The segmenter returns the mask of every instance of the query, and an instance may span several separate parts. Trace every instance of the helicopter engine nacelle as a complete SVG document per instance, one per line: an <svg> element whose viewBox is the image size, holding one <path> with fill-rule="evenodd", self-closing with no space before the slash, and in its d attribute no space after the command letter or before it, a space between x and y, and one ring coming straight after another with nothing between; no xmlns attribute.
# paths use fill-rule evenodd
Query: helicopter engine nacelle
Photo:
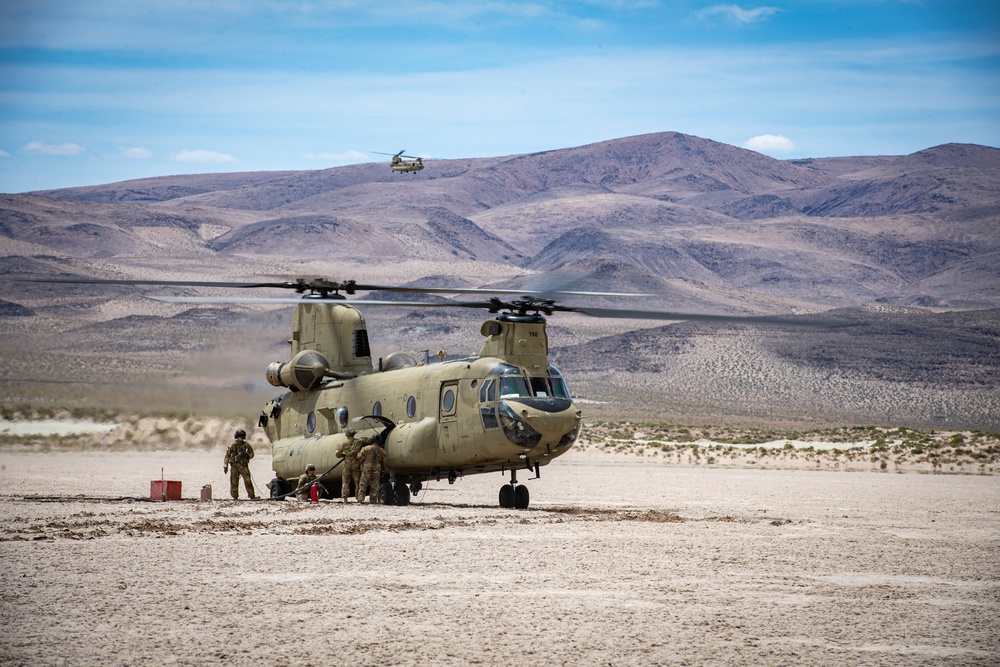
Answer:
<svg viewBox="0 0 1000 667"><path fill-rule="evenodd" d="M305 391L317 388L330 371L329 364L324 356L314 350L303 350L294 356L289 363L273 362L267 367L266 376L269 383L274 386L289 388L295 391Z"/></svg>

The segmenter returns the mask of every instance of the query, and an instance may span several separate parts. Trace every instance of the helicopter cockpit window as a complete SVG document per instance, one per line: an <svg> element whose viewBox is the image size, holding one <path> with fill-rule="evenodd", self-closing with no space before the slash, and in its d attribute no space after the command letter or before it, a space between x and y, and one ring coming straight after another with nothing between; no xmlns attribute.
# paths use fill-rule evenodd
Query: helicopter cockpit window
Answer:
<svg viewBox="0 0 1000 667"><path fill-rule="evenodd" d="M533 395L537 397L547 397L551 395L547 378L543 377L532 377L530 380L531 387Z"/></svg>
<svg viewBox="0 0 1000 667"><path fill-rule="evenodd" d="M523 397L529 397L532 395L523 376L517 376L505 375L500 377L500 398Z"/></svg>
<svg viewBox="0 0 1000 667"><path fill-rule="evenodd" d="M347 426L349 416L347 407L345 406L336 409L335 413L337 422L340 427L343 428Z"/></svg>
<svg viewBox="0 0 1000 667"><path fill-rule="evenodd" d="M549 380L553 396L568 399L571 397L568 387L560 371L554 366L550 365L548 368Z"/></svg>
<svg viewBox="0 0 1000 667"><path fill-rule="evenodd" d="M496 384L494 379L486 379L484 382L480 390L480 403L490 403L494 401L496 397Z"/></svg>

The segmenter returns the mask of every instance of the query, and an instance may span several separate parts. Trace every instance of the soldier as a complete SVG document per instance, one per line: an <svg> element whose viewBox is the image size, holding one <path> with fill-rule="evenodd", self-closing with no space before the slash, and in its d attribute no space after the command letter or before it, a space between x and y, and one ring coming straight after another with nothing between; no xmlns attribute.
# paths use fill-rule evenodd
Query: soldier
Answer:
<svg viewBox="0 0 1000 667"><path fill-rule="evenodd" d="M387 455L377 440L363 447L358 454L358 460L361 465L361 479L357 496L358 503L363 502L366 495L370 495L370 502L378 503L378 492L382 471L387 468Z"/></svg>
<svg viewBox="0 0 1000 667"><path fill-rule="evenodd" d="M341 494L343 502L347 503L350 492L352 480L356 489L360 489L360 467L357 456L361 448L370 442L367 438L355 439L356 431L352 429L348 429L343 432L347 439L338 449L335 455L344 458L342 473L342 483Z"/></svg>
<svg viewBox="0 0 1000 667"><path fill-rule="evenodd" d="M239 493L239 481L242 476L249 499L256 499L249 468L249 462L254 456L254 451L251 445L245 441L246 433L244 429L238 429L235 433L235 439L227 448L224 460L224 473L230 473L230 491L233 499L238 499Z"/></svg>
<svg viewBox="0 0 1000 667"><path fill-rule="evenodd" d="M317 483L318 479L315 473L315 466L312 464L307 464L305 473L298 478L298 484L295 493L297 499L301 501L310 501L310 489L313 483ZM320 496L324 495L321 489Z"/></svg>

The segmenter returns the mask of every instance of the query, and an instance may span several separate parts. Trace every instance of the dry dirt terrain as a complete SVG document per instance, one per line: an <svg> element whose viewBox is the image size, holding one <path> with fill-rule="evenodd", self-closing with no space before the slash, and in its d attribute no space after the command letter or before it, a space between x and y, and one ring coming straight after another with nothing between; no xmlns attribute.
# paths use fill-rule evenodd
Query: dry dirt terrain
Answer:
<svg viewBox="0 0 1000 667"><path fill-rule="evenodd" d="M996 665L1000 659L1000 484L992 463L986 474L920 474L919 466L881 473L872 462L852 473L827 461L809 470L745 460L721 467L602 446L607 433L526 479L533 500L528 511L497 508L500 474L429 483L409 507L229 499L220 446L168 446L166 450L127 451L7 444L0 449L2 589L0 663L14 665L425 665L429 664L602 665ZM183 482L183 501L149 502L149 485L162 476ZM259 488L270 478L269 454L262 442L251 466ZM197 501L204 484L212 484L214 501Z"/></svg>

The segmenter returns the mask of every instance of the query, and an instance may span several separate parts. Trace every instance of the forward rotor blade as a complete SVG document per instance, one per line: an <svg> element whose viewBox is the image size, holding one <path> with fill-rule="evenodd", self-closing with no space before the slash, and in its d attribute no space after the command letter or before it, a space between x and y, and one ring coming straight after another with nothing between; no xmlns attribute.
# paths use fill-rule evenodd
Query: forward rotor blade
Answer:
<svg viewBox="0 0 1000 667"><path fill-rule="evenodd" d="M118 285L183 286L242 288L260 288L265 287L294 288L298 285L294 283L282 282L254 283L210 281L177 281L155 280L107 279L82 279L26 279L21 282L51 283L62 284L95 284Z"/></svg>
<svg viewBox="0 0 1000 667"><path fill-rule="evenodd" d="M350 306L373 306L459 308L489 309L496 308L495 304L488 302L420 302L369 300L352 300L332 298L271 297L227 297L205 296L169 296L147 295L149 299L166 302L177 303L233 303L288 304L294 305L318 303L336 304Z"/></svg>

